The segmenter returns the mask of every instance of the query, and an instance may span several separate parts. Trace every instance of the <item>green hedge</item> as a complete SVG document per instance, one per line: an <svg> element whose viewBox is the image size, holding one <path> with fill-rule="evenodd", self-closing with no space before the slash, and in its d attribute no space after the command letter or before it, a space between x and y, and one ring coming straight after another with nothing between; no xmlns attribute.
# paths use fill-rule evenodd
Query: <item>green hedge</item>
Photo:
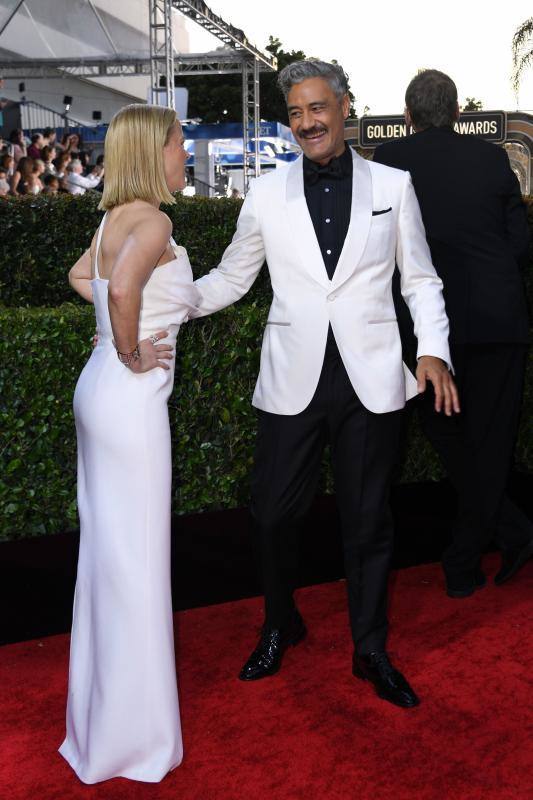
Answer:
<svg viewBox="0 0 533 800"><path fill-rule="evenodd" d="M68 195L24 197L0 201L0 303L9 306L57 306L64 302L84 303L70 289L66 277L70 268L89 245L102 216L97 207L99 195L88 193L77 197ZM227 199L187 198L178 195L176 205L163 207L173 222L174 236L187 250L196 278L217 265L226 246L230 242L242 201ZM252 289L243 300L245 304L269 301L270 287L267 269L262 271ZM533 197L526 198L531 229L533 233ZM529 295L533 298L533 269L527 277ZM530 264L533 264L533 236L532 232Z"/></svg>
<svg viewBox="0 0 533 800"><path fill-rule="evenodd" d="M0 303L9 306L57 306L64 302L84 303L70 289L66 277L70 268L89 246L103 213L97 210L99 195L88 193L78 197L67 195L23 197L0 201ZM186 247L196 276L202 275L218 263L223 252L232 237L242 201L227 199L190 198L178 196L176 205L163 207L173 223L174 235L179 243ZM252 303L260 298L265 299L269 291L268 272L265 269L244 302Z"/></svg>
<svg viewBox="0 0 533 800"><path fill-rule="evenodd" d="M71 401L77 377L89 355L94 323L94 308L71 301L55 308L38 308L29 306L73 297L66 281L67 270L89 243L100 216L93 197L31 198L0 203L0 219L4 225L0 244L3 254L1 281L6 305L16 302L29 307L0 307L0 539L39 535L77 528L75 493L76 473L76 446ZM250 402L258 366L261 337L268 306L268 279L265 271L257 289L237 305L207 319L184 325L178 340L176 387L170 403L171 427L173 437L174 513L186 513L247 505L249 496L249 478L256 422ZM186 246L200 274L216 263L232 233L239 207L239 202L181 199L170 211L177 239ZM410 429L405 459L397 479L407 481L435 479L443 475L439 463L415 424ZM530 359L521 428L516 457L518 467L533 473L533 358ZM331 489L331 474L325 469L322 489ZM533 204L528 205L533 225Z"/></svg>
<svg viewBox="0 0 533 800"><path fill-rule="evenodd" d="M0 537L5 539L56 532L77 527L75 494L76 472L76 449L72 399L77 377L90 353L94 325L92 308L66 304L56 309L0 309L0 450L3 456L0 477L0 515L2 522ZM174 513L185 513L247 505L256 421L250 402L258 366L260 341L266 314L265 306L239 304L211 317L184 325L178 339L176 389L169 404L173 439ZM412 481L440 478L442 471L432 450L414 425L408 438L409 443L399 480ZM530 365L517 459L521 468L533 472L533 431L531 422L533 405L533 358ZM330 488L330 473L325 470L322 489Z"/></svg>
<svg viewBox="0 0 533 800"><path fill-rule="evenodd" d="M33 536L77 527L75 494L76 472L75 432L71 406L76 379L90 352L90 341L94 329L93 308L66 304L56 309L0 309L0 447L3 467L0 476L0 515L3 520L0 538ZM250 401L257 372L262 331L267 308L240 304L212 317L183 326L178 340L176 386L170 405L174 463L174 510L177 514L247 505L256 420ZM436 477L440 469L428 445L411 438L410 461L402 477L409 480Z"/></svg>

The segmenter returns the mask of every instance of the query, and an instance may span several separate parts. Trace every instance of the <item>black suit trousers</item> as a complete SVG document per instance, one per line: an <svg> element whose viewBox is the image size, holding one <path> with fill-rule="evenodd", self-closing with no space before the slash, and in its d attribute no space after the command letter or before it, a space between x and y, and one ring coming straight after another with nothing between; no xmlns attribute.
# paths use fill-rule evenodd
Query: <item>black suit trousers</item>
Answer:
<svg viewBox="0 0 533 800"><path fill-rule="evenodd" d="M443 566L448 575L460 578L479 566L481 556L492 538L502 550L521 548L533 535L533 525L521 510L511 501L506 492L519 420L527 347L520 344L451 344L451 355L461 402L461 414L451 418L435 413L431 394L421 400L419 408L422 426L427 436L441 457L458 497L458 515L453 527L453 542L443 555Z"/></svg>
<svg viewBox="0 0 533 800"><path fill-rule="evenodd" d="M266 626L277 628L285 625L294 607L292 598L297 561L296 533L299 522L308 510L316 491L324 446L330 443L336 495L340 512L351 629L355 646L359 654L384 649L387 631L387 583L393 543L393 528L389 505L389 494L391 475L397 456L399 437L402 425L402 411L376 415L365 409L355 394L333 339L329 342L319 382L314 396L308 407L299 414L287 416L259 411L259 425L252 481L252 513L254 520L255 537L264 589Z"/></svg>

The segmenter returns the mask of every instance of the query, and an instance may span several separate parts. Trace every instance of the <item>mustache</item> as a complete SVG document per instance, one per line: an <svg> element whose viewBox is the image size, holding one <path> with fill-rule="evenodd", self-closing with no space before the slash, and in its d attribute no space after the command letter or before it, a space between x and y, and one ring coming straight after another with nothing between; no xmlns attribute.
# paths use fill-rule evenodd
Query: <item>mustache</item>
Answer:
<svg viewBox="0 0 533 800"><path fill-rule="evenodd" d="M327 128L323 126L314 126L313 128L307 129L300 129L297 134L302 138L309 138L316 135L320 133L327 133Z"/></svg>

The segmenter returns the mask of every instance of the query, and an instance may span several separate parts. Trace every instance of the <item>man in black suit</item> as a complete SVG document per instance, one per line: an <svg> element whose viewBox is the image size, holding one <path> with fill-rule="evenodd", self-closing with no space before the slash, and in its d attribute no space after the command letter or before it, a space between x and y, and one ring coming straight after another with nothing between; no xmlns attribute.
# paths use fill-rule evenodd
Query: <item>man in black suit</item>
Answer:
<svg viewBox="0 0 533 800"><path fill-rule="evenodd" d="M426 70L413 78L406 91L406 123L416 132L404 139L383 144L375 150L374 161L410 172L420 205L434 266L443 282L446 307L450 323L451 354L463 411L459 417L443 418L433 412L427 394L420 399L419 410L423 428L440 455L458 494L458 513L453 532L453 541L442 557L449 596L466 597L486 583L480 567L482 553L493 537L502 551L502 565L494 580L498 585L511 578L533 553L533 525L506 493L519 416L528 339L528 323L525 293L520 269L528 255L528 222L518 183L503 149L475 137L456 133L453 126L459 116L456 85L447 75L435 70ZM409 351L413 338L398 294L397 305L405 351Z"/></svg>

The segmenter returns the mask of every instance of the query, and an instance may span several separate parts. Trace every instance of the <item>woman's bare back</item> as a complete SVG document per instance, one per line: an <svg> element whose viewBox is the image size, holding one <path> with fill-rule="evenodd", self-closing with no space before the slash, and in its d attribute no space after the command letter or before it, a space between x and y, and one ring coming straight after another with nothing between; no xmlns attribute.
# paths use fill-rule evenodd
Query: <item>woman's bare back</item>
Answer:
<svg viewBox="0 0 533 800"><path fill-rule="evenodd" d="M137 200L131 203L116 207L107 212L107 216L98 254L98 272L100 278L109 280L116 262L122 249L129 238L134 235L137 228L151 222L159 222L162 216L167 217L162 212L145 202ZM175 258L175 254L168 240L163 250L153 267L162 266ZM95 257L97 233L95 233L90 248L92 277L95 277Z"/></svg>

